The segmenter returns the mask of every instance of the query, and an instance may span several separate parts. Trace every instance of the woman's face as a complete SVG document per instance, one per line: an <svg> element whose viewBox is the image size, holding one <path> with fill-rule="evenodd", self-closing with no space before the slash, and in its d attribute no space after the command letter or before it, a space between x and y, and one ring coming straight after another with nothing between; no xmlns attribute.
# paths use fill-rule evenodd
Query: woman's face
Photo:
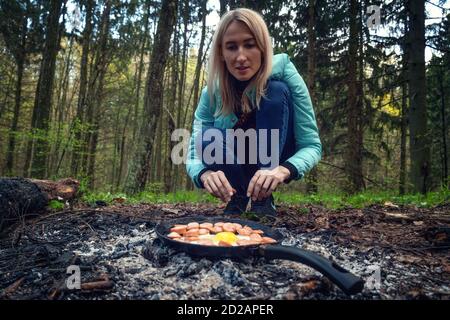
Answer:
<svg viewBox="0 0 450 320"><path fill-rule="evenodd" d="M226 30L222 42L222 58L226 65L229 72L239 81L246 81L251 79L258 71L261 65L262 52L258 47L255 39L249 28L242 22L237 21L233 21Z"/></svg>

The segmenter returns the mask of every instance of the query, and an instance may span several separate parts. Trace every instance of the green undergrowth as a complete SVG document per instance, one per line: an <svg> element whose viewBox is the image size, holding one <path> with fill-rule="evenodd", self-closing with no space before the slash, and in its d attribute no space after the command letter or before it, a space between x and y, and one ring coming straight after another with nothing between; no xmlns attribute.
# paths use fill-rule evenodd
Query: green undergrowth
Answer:
<svg viewBox="0 0 450 320"><path fill-rule="evenodd" d="M377 191L367 191L352 195L324 193L312 194L307 194L296 192L276 192L274 195L276 204L297 205L320 205L330 209L338 209L350 207L355 208L361 208L373 205L388 205L424 207L427 208L450 202L450 191L447 189L443 189L435 192L430 192L425 195L419 194L413 194L399 195L391 191L375 192ZM196 190L197 191L180 191L166 194L161 192L147 191L132 196L122 193L100 192L88 192L83 195L82 200L85 204L94 205L100 203L108 205L116 203L131 204L175 204L179 203L190 204L204 203L219 204L219 200L204 192Z"/></svg>

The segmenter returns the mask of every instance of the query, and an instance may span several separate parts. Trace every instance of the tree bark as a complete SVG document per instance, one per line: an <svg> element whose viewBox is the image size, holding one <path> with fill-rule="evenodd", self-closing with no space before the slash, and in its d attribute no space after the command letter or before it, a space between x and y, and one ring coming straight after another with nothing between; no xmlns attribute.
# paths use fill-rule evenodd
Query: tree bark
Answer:
<svg viewBox="0 0 450 320"><path fill-rule="evenodd" d="M149 31L150 11L151 5L148 1L146 14L144 17L144 31L141 37L141 46L140 51L139 66L137 71L136 80L136 92L134 108L133 125L132 137L132 141L136 141L139 130L140 120L139 122L140 117L141 87L142 80L142 76L144 73L144 58L146 50L147 43L151 43L151 41L146 39L150 38L149 37ZM134 145L131 143L128 149L127 162L128 164L130 161L130 157L134 152ZM121 155L121 157L121 163L123 160ZM128 171L128 168L124 169Z"/></svg>
<svg viewBox="0 0 450 320"><path fill-rule="evenodd" d="M220 17L221 17L226 13L227 9L227 2L229 1L225 0L220 0Z"/></svg>
<svg viewBox="0 0 450 320"><path fill-rule="evenodd" d="M441 101L441 107L440 111L441 115L442 149L442 182L441 180L443 186L449 188L448 173L448 169L447 136L446 111L445 104L445 97L446 93L444 89L444 85L445 73L444 69L440 66L439 71L439 80L440 86L439 86Z"/></svg>
<svg viewBox="0 0 450 320"><path fill-rule="evenodd" d="M65 60L65 63L62 64L61 69L60 76L58 80L60 83L58 90L56 94L58 97L56 105L55 112L52 122L56 122L56 140L55 145L51 147L51 151L49 159L49 169L52 174L57 174L56 170L60 156L61 142L61 137L63 133L63 125L67 119L66 115L70 113L68 110L68 105L70 108L70 101L67 96L70 91L69 89L70 79L70 74L72 70L72 56L74 44L74 35L71 33L69 43L69 51Z"/></svg>
<svg viewBox="0 0 450 320"><path fill-rule="evenodd" d="M79 167L81 162L82 138L82 133L81 126L83 122L86 105L86 96L88 81L88 60L90 48L90 42L93 25L92 21L94 4L92 0L85 0L86 16L86 23L83 31L82 50L82 54L80 66L80 83L77 107L76 115L74 121L73 127L74 137L74 145L72 154L71 171L73 176L77 176L80 168Z"/></svg>
<svg viewBox="0 0 450 320"><path fill-rule="evenodd" d="M87 158L87 169L86 173L89 178L88 187L93 189L95 182L95 172L96 154L99 134L100 114L100 110L102 106L104 94L104 81L108 66L110 57L110 54L107 47L109 35L110 21L110 14L112 3L112 1L108 0L105 4L100 27L99 44L94 62L95 70L94 75L90 84L88 101L88 124L90 128L90 132L85 139L86 146L88 147Z"/></svg>
<svg viewBox="0 0 450 320"><path fill-rule="evenodd" d="M15 72L15 78L11 76L10 81L2 90L5 94L2 102L0 102L0 120L6 108L10 91L14 91L14 102L13 115L9 132L7 137L6 164L4 170L7 175L14 175L14 168L16 140L21 107L22 93L22 85L25 66L27 62L27 57L34 43L30 40L28 24L31 13L30 4L29 0L19 2L15 1L4 2L0 7L0 13L2 21L0 23L0 31L3 41L3 46L7 49L14 59L16 67ZM14 89L10 88L9 83L14 83ZM6 74L2 74L1 78L6 80Z"/></svg>
<svg viewBox="0 0 450 320"><path fill-rule="evenodd" d="M308 70L308 81L307 81L309 92L313 105L316 106L315 84L316 66L316 30L315 32L316 24L316 0L309 0L308 7ZM306 188L308 193L318 193L317 180L317 168L313 168L307 176L307 184Z"/></svg>
<svg viewBox="0 0 450 320"><path fill-rule="evenodd" d="M404 31L402 65L403 69L401 78L403 82L402 85L402 93L401 116L401 125L400 129L401 133L400 152L400 163L399 186L399 194L404 195L406 191L406 174L407 170L406 165L406 148L407 138L408 116L408 108L407 104L408 90L408 73L407 69L408 65L408 51L409 49L406 42L407 41L408 27L407 15L405 13L404 20Z"/></svg>
<svg viewBox="0 0 450 320"><path fill-rule="evenodd" d="M348 128L347 135L346 162L346 169L349 179L348 192L352 193L357 192L363 189L364 185L362 170L362 111L361 98L358 94L357 72L358 68L358 49L359 33L362 30L358 30L358 2L355 0L350 0L350 29L348 67L348 84L347 107L348 111L347 118L347 124Z"/></svg>
<svg viewBox="0 0 450 320"><path fill-rule="evenodd" d="M39 135L35 142L31 171L32 176L38 178L43 178L47 175L46 168L46 162L49 148L48 135L50 115L50 111L52 107L53 82L55 74L56 58L59 48L59 19L61 14L62 0L51 0L49 13L47 21L47 29L40 71L33 112L35 121L32 125L33 133Z"/></svg>
<svg viewBox="0 0 450 320"><path fill-rule="evenodd" d="M200 89L200 74L202 69L203 61L203 54L204 46L206 35L206 18L207 14L206 1L203 1L201 7L202 23L202 27L200 43L198 52L195 72L194 76L193 97L193 103L194 109L198 102L198 98Z"/></svg>
<svg viewBox="0 0 450 320"><path fill-rule="evenodd" d="M21 100L22 83L25 60L24 55L22 59L21 57L17 62L17 76L15 94L15 104L13 118L9 135L8 149L7 154L6 170L8 175L13 175L14 154L15 150L17 129L18 129L18 122L20 114Z"/></svg>
<svg viewBox="0 0 450 320"><path fill-rule="evenodd" d="M425 69L425 0L408 0L409 18L409 41L410 45L409 58L409 118L410 140L410 158L411 162L410 175L411 182L415 192L427 193L429 185L430 157L429 142L427 127L426 88Z"/></svg>
<svg viewBox="0 0 450 320"><path fill-rule="evenodd" d="M401 132L400 155L400 165L399 188L399 194L404 196L406 189L406 153L407 131L407 108L408 110L407 103L407 91L408 89L406 81L402 85L402 104L401 109L401 129L400 127Z"/></svg>
<svg viewBox="0 0 450 320"><path fill-rule="evenodd" d="M151 169L150 164L153 149L155 133L157 128L157 123L160 119L163 96L163 90L162 85L169 48L171 36L176 21L177 7L178 1L163 0L157 30L156 36L153 47L146 85L146 91L144 101L144 113L143 122L141 126L140 141L144 141L138 147L135 154L134 161L131 166L126 190L131 193L135 193L144 190Z"/></svg>

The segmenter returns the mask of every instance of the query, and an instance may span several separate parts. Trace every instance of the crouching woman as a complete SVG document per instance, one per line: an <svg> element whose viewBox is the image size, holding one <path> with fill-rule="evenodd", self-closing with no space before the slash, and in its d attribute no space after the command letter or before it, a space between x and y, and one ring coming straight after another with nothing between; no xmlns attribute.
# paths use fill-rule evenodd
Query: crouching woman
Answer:
<svg viewBox="0 0 450 320"><path fill-rule="evenodd" d="M251 10L242 8L230 11L222 17L214 35L209 61L207 87L203 89L195 114L186 165L188 173L197 188L204 188L211 194L227 203L224 214L236 214L244 212L251 199L251 211L260 215L277 215L272 193L281 184L302 178L321 159L321 145L312 103L305 83L286 54L273 55L272 45L266 24L259 14ZM229 132L235 130L231 140ZM245 139L238 138L243 135Z"/></svg>

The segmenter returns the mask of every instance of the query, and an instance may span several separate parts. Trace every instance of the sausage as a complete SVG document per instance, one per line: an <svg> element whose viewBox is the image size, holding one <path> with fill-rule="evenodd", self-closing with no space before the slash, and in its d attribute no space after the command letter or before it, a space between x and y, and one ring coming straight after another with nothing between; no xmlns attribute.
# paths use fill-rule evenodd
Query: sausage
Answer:
<svg viewBox="0 0 450 320"><path fill-rule="evenodd" d="M212 225L212 227L201 227L202 229L206 229L207 230L211 233L215 233L215 229Z"/></svg>
<svg viewBox="0 0 450 320"><path fill-rule="evenodd" d="M187 233L183 234L186 236L184 237L195 237L193 236L198 237L199 235L199 230L198 228L196 229L191 229L185 232Z"/></svg>
<svg viewBox="0 0 450 320"><path fill-rule="evenodd" d="M237 244L241 246L250 245L259 245L260 243L256 241L250 240L242 239L237 241Z"/></svg>
<svg viewBox="0 0 450 320"><path fill-rule="evenodd" d="M188 223L187 228L187 230L194 229L198 229L199 227L199 223L197 222L190 222L192 223Z"/></svg>
<svg viewBox="0 0 450 320"><path fill-rule="evenodd" d="M225 231L226 232L231 232L242 237L236 241L236 245L242 246L251 245L269 244L278 242L275 239L264 236L264 231L260 230L254 230L249 226L243 226L239 223L223 222L212 223L206 222L201 223L195 222L191 222L186 225L184 224L177 224L172 227L167 237L179 241L208 246L215 246L230 247L234 245L224 241L220 241L217 244L210 239L209 240L209 235Z"/></svg>
<svg viewBox="0 0 450 320"><path fill-rule="evenodd" d="M179 233L175 232L172 232L168 234L167 237L172 238L170 239L181 238L181 235Z"/></svg>
<svg viewBox="0 0 450 320"><path fill-rule="evenodd" d="M262 240L262 239L261 235L255 233L251 233L253 234L250 234L250 240L257 241L257 242L261 242Z"/></svg>
<svg viewBox="0 0 450 320"><path fill-rule="evenodd" d="M234 225L231 223L224 223L222 227L225 232L230 232L234 233L236 229Z"/></svg>
<svg viewBox="0 0 450 320"><path fill-rule="evenodd" d="M238 223L232 223L236 230L238 229L242 229L242 225Z"/></svg>
<svg viewBox="0 0 450 320"><path fill-rule="evenodd" d="M268 244L275 243L278 242L274 239L269 237L262 237L262 243L264 244Z"/></svg>
<svg viewBox="0 0 450 320"><path fill-rule="evenodd" d="M253 233L253 229L250 227L246 225L246 226L243 227L243 229L250 231L252 233Z"/></svg>
<svg viewBox="0 0 450 320"><path fill-rule="evenodd" d="M179 225L181 226L175 226L170 229L171 232L175 232L181 235L185 233L187 229L187 226Z"/></svg>
<svg viewBox="0 0 450 320"><path fill-rule="evenodd" d="M238 229L236 230L239 235L248 236L249 236L253 233L252 232L245 228L240 228L242 229Z"/></svg>

